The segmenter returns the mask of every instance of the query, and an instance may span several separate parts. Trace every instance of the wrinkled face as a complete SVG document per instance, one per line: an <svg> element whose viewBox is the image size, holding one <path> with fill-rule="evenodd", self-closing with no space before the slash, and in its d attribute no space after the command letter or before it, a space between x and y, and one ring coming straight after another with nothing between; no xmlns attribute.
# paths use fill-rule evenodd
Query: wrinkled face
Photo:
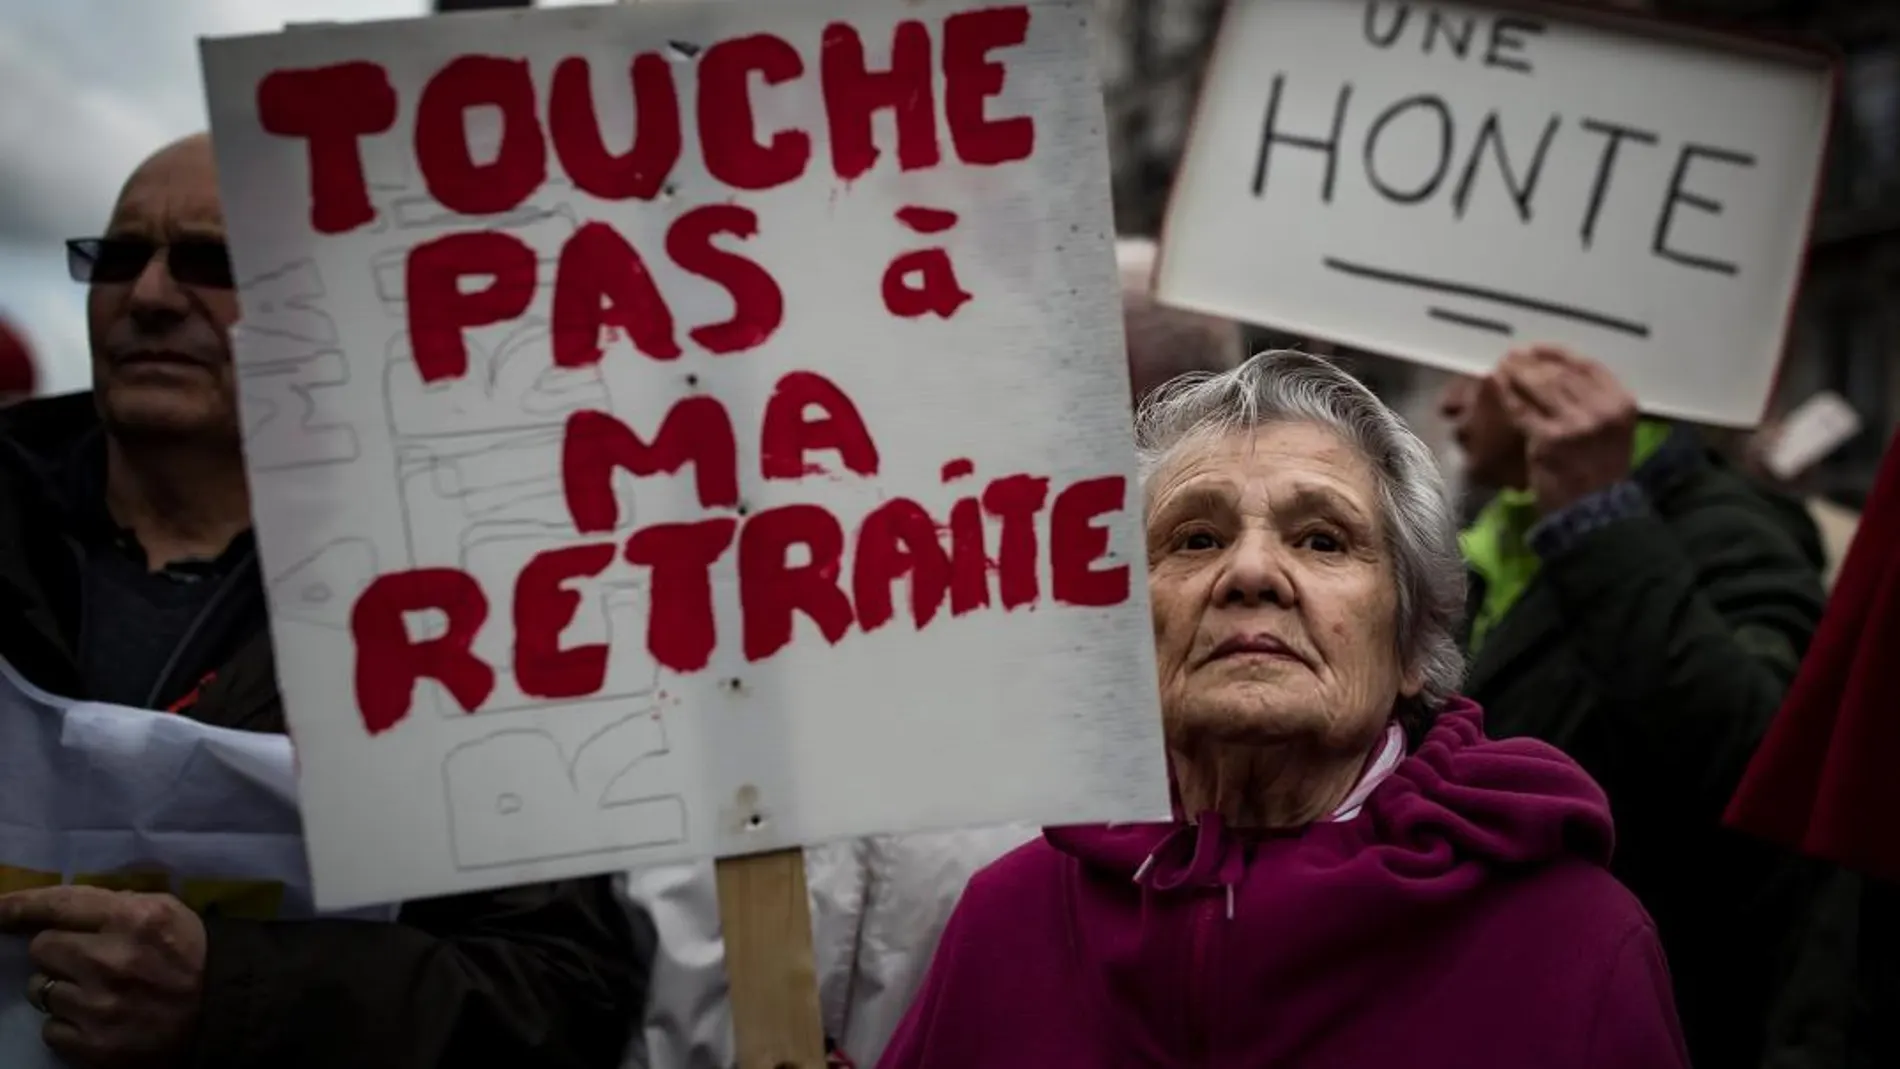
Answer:
<svg viewBox="0 0 1900 1069"><path fill-rule="evenodd" d="M96 401L105 424L121 434L237 438L238 428L229 332L239 313L234 289L181 284L171 275L162 246L130 282L93 282L87 298ZM161 245L181 239L223 240L224 232L210 144L201 140L182 143L153 157L128 180L108 225L106 237L140 239Z"/></svg>
<svg viewBox="0 0 1900 1069"><path fill-rule="evenodd" d="M1402 666L1398 648L1395 570L1386 543L1374 472L1357 450L1324 426L1298 423L1270 426L1190 444L1149 480L1147 540L1163 712L1171 745L1181 750L1209 740L1248 743L1293 741L1348 753L1369 747L1385 724L1398 697L1418 694L1421 682Z"/></svg>
<svg viewBox="0 0 1900 1069"><path fill-rule="evenodd" d="M1526 484L1524 438L1509 420L1493 380L1459 375L1445 386L1440 397L1440 413L1452 426L1455 440L1464 458L1467 475L1472 481L1491 488L1520 488Z"/></svg>

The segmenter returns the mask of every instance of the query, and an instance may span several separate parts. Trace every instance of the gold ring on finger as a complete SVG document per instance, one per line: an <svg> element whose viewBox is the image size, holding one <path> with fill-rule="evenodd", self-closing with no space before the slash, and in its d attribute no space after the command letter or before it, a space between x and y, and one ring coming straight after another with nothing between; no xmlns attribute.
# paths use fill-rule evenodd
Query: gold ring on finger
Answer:
<svg viewBox="0 0 1900 1069"><path fill-rule="evenodd" d="M53 989L59 982L55 977L41 975L35 978L28 991L28 1003L43 1014L50 1015L50 999Z"/></svg>

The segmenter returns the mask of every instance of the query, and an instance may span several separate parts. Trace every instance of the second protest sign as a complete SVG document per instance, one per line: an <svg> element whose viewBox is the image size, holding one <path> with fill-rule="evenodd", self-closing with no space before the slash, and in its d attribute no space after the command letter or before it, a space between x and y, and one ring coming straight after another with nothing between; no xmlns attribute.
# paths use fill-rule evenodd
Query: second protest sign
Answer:
<svg viewBox="0 0 1900 1069"><path fill-rule="evenodd" d="M1808 52L1576 5L1531 2L1421 3L1386 0L1236 0L1227 11L1168 212L1156 293L1166 302L1278 327L1458 372L1487 373L1511 345L1563 343L1606 364L1652 414L1739 426L1759 420L1775 377L1804 255L1833 97L1828 60Z"/></svg>

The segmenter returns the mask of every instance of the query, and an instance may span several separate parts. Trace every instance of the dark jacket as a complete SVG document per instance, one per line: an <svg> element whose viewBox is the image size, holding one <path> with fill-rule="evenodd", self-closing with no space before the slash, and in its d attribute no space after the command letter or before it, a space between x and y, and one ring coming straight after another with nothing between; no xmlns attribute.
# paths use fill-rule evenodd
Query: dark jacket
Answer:
<svg viewBox="0 0 1900 1069"><path fill-rule="evenodd" d="M1782 509L1680 431L1637 470L1614 516L1560 517L1531 540L1541 559L1534 578L1489 633L1471 665L1465 690L1484 707L1494 736L1529 735L1558 745L1581 763L1607 791L1615 819L1617 846L1613 869L1655 918L1670 964L1691 1056L1698 1069L1755 1069L1767 1044L1767 1022L1807 922L1818 875L1811 866L1720 826L1724 808L1785 695L1816 626L1824 602L1819 573Z"/></svg>
<svg viewBox="0 0 1900 1069"><path fill-rule="evenodd" d="M1852 1022L1849 1030L1847 1069L1887 1069L1900 1064L1900 887L1867 877L1853 882L1857 946Z"/></svg>
<svg viewBox="0 0 1900 1069"><path fill-rule="evenodd" d="M203 1017L192 1069L418 1068L490 1065L600 1069L617 1065L644 1006L653 941L650 921L628 913L607 878L520 887L407 903L394 925L328 919L276 922L209 916ZM82 697L78 641L82 548L102 512L103 444L89 394L28 403L0 414L0 653L35 684L55 693ZM177 648L146 704L224 727L281 734L285 728L257 563L246 537L233 551L233 565Z"/></svg>

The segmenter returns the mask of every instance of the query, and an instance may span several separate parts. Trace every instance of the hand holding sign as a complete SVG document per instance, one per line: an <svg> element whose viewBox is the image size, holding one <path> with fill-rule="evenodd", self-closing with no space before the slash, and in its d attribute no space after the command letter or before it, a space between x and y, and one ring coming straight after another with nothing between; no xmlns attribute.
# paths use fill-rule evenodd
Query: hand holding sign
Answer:
<svg viewBox="0 0 1900 1069"><path fill-rule="evenodd" d="M1638 414L1634 398L1604 366L1558 347L1536 346L1509 352L1494 375L1505 410L1525 439L1529 485L1543 514L1548 515L1629 477Z"/></svg>
<svg viewBox="0 0 1900 1069"><path fill-rule="evenodd" d="M102 1067L166 1065L181 1058L197 1027L207 950L204 924L184 903L172 895L112 891L94 887L59 886L0 895L0 933L30 937L29 955L37 971L29 981L28 998L48 1015L43 1034L47 1047L75 1065Z"/></svg>

